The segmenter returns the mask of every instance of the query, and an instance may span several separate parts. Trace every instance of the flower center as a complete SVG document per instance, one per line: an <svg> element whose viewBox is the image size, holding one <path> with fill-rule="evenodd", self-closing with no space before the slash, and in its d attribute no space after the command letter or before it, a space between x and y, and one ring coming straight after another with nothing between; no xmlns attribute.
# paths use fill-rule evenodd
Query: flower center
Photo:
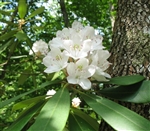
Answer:
<svg viewBox="0 0 150 131"><path fill-rule="evenodd" d="M83 70L83 66L81 65L80 64L77 68L78 71L82 71Z"/></svg>
<svg viewBox="0 0 150 131"><path fill-rule="evenodd" d="M55 57L57 61L61 60L63 58L59 55L58 55Z"/></svg>
<svg viewBox="0 0 150 131"><path fill-rule="evenodd" d="M77 44L76 43L73 47L74 50L80 50L80 46Z"/></svg>

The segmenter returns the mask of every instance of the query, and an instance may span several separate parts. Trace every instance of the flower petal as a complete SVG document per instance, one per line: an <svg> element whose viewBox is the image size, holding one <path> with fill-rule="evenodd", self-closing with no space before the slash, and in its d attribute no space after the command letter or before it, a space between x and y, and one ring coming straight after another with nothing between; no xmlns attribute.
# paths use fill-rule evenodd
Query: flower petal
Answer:
<svg viewBox="0 0 150 131"><path fill-rule="evenodd" d="M80 79L79 84L84 90L89 90L91 87L91 83L89 79Z"/></svg>
<svg viewBox="0 0 150 131"><path fill-rule="evenodd" d="M78 84L77 79L74 78L76 77L68 76L67 79L68 83L74 84Z"/></svg>

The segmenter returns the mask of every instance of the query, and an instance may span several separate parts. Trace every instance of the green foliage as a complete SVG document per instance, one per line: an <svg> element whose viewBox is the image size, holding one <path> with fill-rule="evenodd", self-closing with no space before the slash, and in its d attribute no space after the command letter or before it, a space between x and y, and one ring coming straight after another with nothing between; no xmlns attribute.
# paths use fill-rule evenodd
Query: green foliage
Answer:
<svg viewBox="0 0 150 131"><path fill-rule="evenodd" d="M26 0L19 0L18 5L18 10L19 16L22 20L24 18L27 12L27 5Z"/></svg>
<svg viewBox="0 0 150 131"><path fill-rule="evenodd" d="M35 113L41 109L43 105L43 103L45 102L41 101L32 106L27 107L24 111L22 111L17 119L10 127L5 130L7 131L11 131L15 130L16 131L20 131L22 128L23 130L23 128L27 123L35 114Z"/></svg>
<svg viewBox="0 0 150 131"><path fill-rule="evenodd" d="M90 94L91 95L83 94L82 95L82 96L88 105L98 114L110 125L116 130L120 131L125 130L146 130L150 129L150 121L149 121L132 111L116 103L105 98ZM117 122L115 121L116 119L117 121Z"/></svg>
<svg viewBox="0 0 150 131"><path fill-rule="evenodd" d="M84 130L89 131L98 131L96 130L87 122L82 118L77 115L71 113L69 117L69 130L72 131L86 131Z"/></svg>
<svg viewBox="0 0 150 131"><path fill-rule="evenodd" d="M150 81L146 80L145 81L130 85L126 86L113 87L106 89L101 90L99 91L101 94L111 98L117 99L123 101L137 103L149 103L150 101L150 96L149 98L150 90Z"/></svg>
<svg viewBox="0 0 150 131"><path fill-rule="evenodd" d="M47 129L52 130L56 130L60 131L64 129L68 116L70 108L70 99L68 90L64 87L64 88L59 89L59 91L45 104L36 120L36 121L33 125L29 130L29 131L38 130L47 131ZM59 122L59 127L58 125Z"/></svg>
<svg viewBox="0 0 150 131"><path fill-rule="evenodd" d="M134 84L141 81L145 79L146 78L140 75L130 75L132 76L128 76L116 77L112 78L107 82L110 84L124 85L129 85Z"/></svg>
<svg viewBox="0 0 150 131"><path fill-rule="evenodd" d="M31 15L30 15L25 19L27 20L33 17L34 17L39 14L43 12L44 11L44 7L41 7L39 8L33 12L32 11Z"/></svg>
<svg viewBox="0 0 150 131"><path fill-rule="evenodd" d="M76 116L80 117L81 121L85 121L83 122L87 125L83 128L87 129L87 127L89 128L93 127L91 128L94 129L96 131L98 130L99 126L99 125L96 119L93 118L88 115L84 112L78 109L74 108L71 109L72 113L71 111L72 118L72 120L74 116L74 120L73 121L75 120ZM73 125L74 125L74 122L72 122L70 120L68 121L72 123L72 124L68 123L70 124L69 128L71 128L70 130L72 131L72 128L75 130ZM78 128L79 128L81 127L75 126ZM89 125L90 127L88 127ZM82 122L81 123L82 125ZM80 123L79 124L80 126Z"/></svg>

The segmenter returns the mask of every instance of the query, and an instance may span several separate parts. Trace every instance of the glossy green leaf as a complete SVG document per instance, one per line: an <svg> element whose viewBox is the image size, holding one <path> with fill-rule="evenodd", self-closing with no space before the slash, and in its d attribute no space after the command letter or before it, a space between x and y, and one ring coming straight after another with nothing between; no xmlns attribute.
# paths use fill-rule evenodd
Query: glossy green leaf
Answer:
<svg viewBox="0 0 150 131"><path fill-rule="evenodd" d="M13 111L17 110L27 107L29 107L36 104L37 103L46 98L44 97L46 96L39 96L37 97L32 98L16 103L15 106L14 104L12 109Z"/></svg>
<svg viewBox="0 0 150 131"><path fill-rule="evenodd" d="M0 41L6 40L14 36L17 32L17 30L11 30L13 31L9 31L9 32L4 34L0 36Z"/></svg>
<svg viewBox="0 0 150 131"><path fill-rule="evenodd" d="M31 74L32 71L30 66L29 68L23 71L18 80L18 85L20 85L24 84L24 82L28 79Z"/></svg>
<svg viewBox="0 0 150 131"><path fill-rule="evenodd" d="M87 104L98 114L111 126L116 130L118 131L122 131L126 130L127 131L145 131L150 130L150 121L149 121L143 117L128 109L112 101L102 97L96 96L91 94L89 95L85 94L81 94L81 95L84 99Z"/></svg>
<svg viewBox="0 0 150 131"><path fill-rule="evenodd" d="M98 131L99 127L99 123L93 118L88 115L79 109L75 108L71 108L71 109L74 113L76 115L80 117L85 121L92 127L94 128L92 129L96 129L94 130Z"/></svg>
<svg viewBox="0 0 150 131"><path fill-rule="evenodd" d="M121 86L116 88L110 87L112 88L107 88L99 91L101 94L107 97L114 98L112 99L117 99L123 101L129 102L140 103L146 103L150 102L150 81L145 80L145 81L135 84L127 86Z"/></svg>
<svg viewBox="0 0 150 131"><path fill-rule="evenodd" d="M149 103L150 101L150 81L143 81L140 87L136 93L136 94L122 100L125 100L129 102L144 103Z"/></svg>
<svg viewBox="0 0 150 131"><path fill-rule="evenodd" d="M30 108L25 109L21 114L11 126L8 126L10 127L5 130L6 131L21 131L21 130L33 116L35 113L36 115L36 112L40 110L45 103L46 102L42 101L35 104L35 105Z"/></svg>
<svg viewBox="0 0 150 131"><path fill-rule="evenodd" d="M27 5L26 0L19 0L18 5L18 10L19 16L22 20L24 18L27 12Z"/></svg>
<svg viewBox="0 0 150 131"><path fill-rule="evenodd" d="M111 78L110 81L107 82L111 84L124 85L129 85L134 84L141 81L145 79L146 78L140 75L132 75L130 76L122 76Z"/></svg>
<svg viewBox="0 0 150 131"><path fill-rule="evenodd" d="M31 127L29 130L30 131L38 131L36 130L43 131L62 131L64 128L66 124L67 119L69 114L70 106L70 98L69 94L68 89L64 88L62 88L50 99L49 100L44 106L41 111L35 122Z"/></svg>
<svg viewBox="0 0 150 131"><path fill-rule="evenodd" d="M126 99L124 98L129 97L133 95L134 95L138 94L136 93L140 87L141 86L141 82L131 85L123 86L115 87L111 87L100 90L99 91L100 94L104 96L112 98L121 100L122 99Z"/></svg>
<svg viewBox="0 0 150 131"><path fill-rule="evenodd" d="M86 121L77 115L71 113L69 116L69 130L72 131L99 131L97 130L96 130Z"/></svg>
<svg viewBox="0 0 150 131"><path fill-rule="evenodd" d="M39 8L33 12L32 11L31 15L30 15L25 19L27 20L43 12L45 8L43 7L41 7Z"/></svg>
<svg viewBox="0 0 150 131"><path fill-rule="evenodd" d="M41 85L40 87L29 91L25 93L19 95L10 99L6 100L2 102L0 102L0 108L4 107L5 106L10 103L15 101L22 97L31 93L38 90L50 85L56 84L62 81L58 80L55 80L57 81L49 81L42 84Z"/></svg>
<svg viewBox="0 0 150 131"><path fill-rule="evenodd" d="M16 38L17 38L21 41L24 41L29 38L27 36L23 31L20 31L15 34Z"/></svg>

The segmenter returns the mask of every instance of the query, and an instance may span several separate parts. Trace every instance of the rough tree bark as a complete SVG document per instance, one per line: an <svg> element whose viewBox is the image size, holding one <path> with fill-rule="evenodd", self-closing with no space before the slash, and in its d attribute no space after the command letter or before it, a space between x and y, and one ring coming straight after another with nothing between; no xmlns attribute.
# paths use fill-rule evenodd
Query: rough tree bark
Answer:
<svg viewBox="0 0 150 131"><path fill-rule="evenodd" d="M117 14L113 31L112 45L111 52L111 56L109 61L112 63L112 66L110 67L108 72L113 76L111 77L118 76L122 76L126 75L139 74L144 75L148 80L150 77L150 0L118 0L118 3ZM150 104L137 104L121 102L117 102L138 113L139 114L148 119L150 119ZM102 122L100 126L100 130L98 131L112 131L113 129L104 122Z"/></svg>

